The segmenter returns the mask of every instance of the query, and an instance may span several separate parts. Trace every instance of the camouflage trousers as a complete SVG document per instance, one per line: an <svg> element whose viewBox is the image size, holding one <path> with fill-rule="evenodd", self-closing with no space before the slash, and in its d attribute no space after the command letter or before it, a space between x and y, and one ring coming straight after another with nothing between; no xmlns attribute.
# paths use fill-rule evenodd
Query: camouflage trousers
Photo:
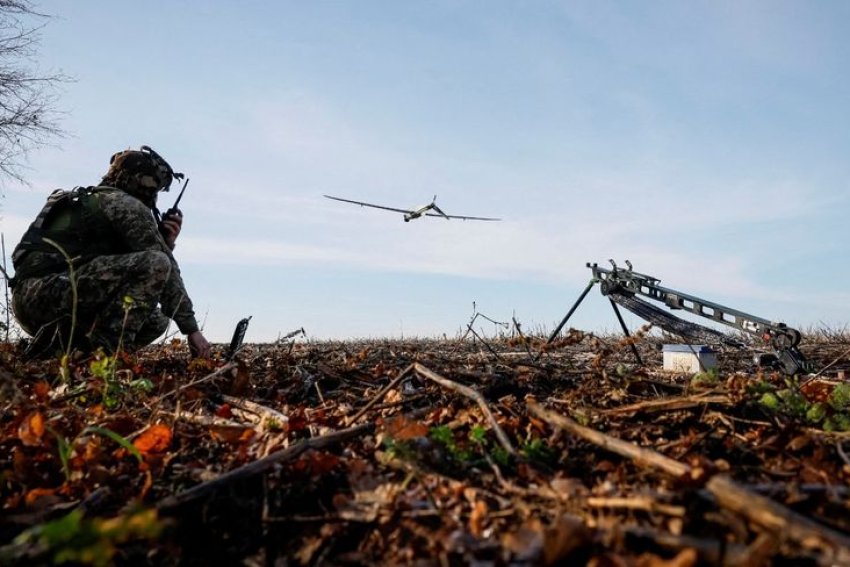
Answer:
<svg viewBox="0 0 850 567"><path fill-rule="evenodd" d="M71 329L72 310L75 303L69 272L27 279L17 282L13 291L13 308L15 316L22 328L37 339L47 333L59 338L62 346L66 345L73 331L74 346L86 350L101 347L112 353L121 341L125 348L132 349L149 344L165 332L170 319L158 308L159 298L170 275L171 265L167 254L157 251L143 251L125 254L101 256L75 268L74 275L76 282L76 325Z"/></svg>

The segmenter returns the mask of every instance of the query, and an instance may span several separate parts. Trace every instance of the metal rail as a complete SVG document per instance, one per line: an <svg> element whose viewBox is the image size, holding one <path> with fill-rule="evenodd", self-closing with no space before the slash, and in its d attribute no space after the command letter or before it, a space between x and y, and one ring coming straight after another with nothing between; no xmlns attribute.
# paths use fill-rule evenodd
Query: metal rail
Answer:
<svg viewBox="0 0 850 567"><path fill-rule="evenodd" d="M660 279L633 271L631 263L627 262L628 269L618 268L614 260L609 260L614 269L607 269L588 263L587 267L592 270L593 278L600 283L600 290L603 295L618 293L625 295L641 295L662 303L671 309L687 311L711 320L760 337L767 341L776 349L796 347L801 339L801 334L796 330L780 322L775 322L709 301L683 292L660 286Z"/></svg>
<svg viewBox="0 0 850 567"><path fill-rule="evenodd" d="M620 268L610 259L611 269L600 267L595 263L586 263L593 275L587 287L549 338L549 342L553 341L594 284L599 284L601 293L609 298L624 331L628 335L625 325L616 307L615 302L636 314L676 334L693 336L695 330L704 330L703 336L717 335L722 338L722 333L666 314L635 296L642 296L661 303L673 310L683 310L747 333L760 337L774 349L775 355L774 365L779 367L787 374L792 375L804 370L809 371L811 366L796 348L801 339L801 333L783 323L768 320L679 291L661 286L660 279L634 271L631 262L626 261L627 269ZM735 341L725 340L728 345Z"/></svg>

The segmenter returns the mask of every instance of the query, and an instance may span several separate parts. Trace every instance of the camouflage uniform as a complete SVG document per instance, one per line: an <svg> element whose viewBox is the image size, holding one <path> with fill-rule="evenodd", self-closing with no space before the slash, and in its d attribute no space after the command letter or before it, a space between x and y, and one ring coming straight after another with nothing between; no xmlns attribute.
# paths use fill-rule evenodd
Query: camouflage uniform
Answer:
<svg viewBox="0 0 850 567"><path fill-rule="evenodd" d="M74 344L87 349L101 346L113 351L121 337L126 348L139 347L150 343L164 332L170 319L174 320L181 332L188 335L198 330L198 325L176 261L161 233L154 215L156 194L162 185L163 174L155 177L134 175L131 181L127 177L125 169L112 167L104 180L122 187L101 186L53 194L50 199L63 203L44 210L24 237L12 257L16 272L13 288L13 307L16 318L24 330L33 335L46 332L60 337L64 345L70 336L72 309L76 305L76 324L74 328ZM56 242L72 261L73 271L69 270L66 256L45 239ZM76 300L70 277L76 280Z"/></svg>

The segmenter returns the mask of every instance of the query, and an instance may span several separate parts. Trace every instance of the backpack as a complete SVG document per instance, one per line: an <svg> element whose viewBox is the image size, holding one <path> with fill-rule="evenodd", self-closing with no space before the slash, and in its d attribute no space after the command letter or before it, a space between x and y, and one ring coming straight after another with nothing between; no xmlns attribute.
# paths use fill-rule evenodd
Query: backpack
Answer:
<svg viewBox="0 0 850 567"><path fill-rule="evenodd" d="M98 199L94 197L100 188L94 187L77 187L71 190L56 189L49 195L44 206L30 225L12 254L12 261L16 274L15 279L39 276L67 270L67 258L74 258L91 248L91 242L98 242L94 237L103 232L98 213ZM37 255L36 266L29 260L32 252L43 252Z"/></svg>

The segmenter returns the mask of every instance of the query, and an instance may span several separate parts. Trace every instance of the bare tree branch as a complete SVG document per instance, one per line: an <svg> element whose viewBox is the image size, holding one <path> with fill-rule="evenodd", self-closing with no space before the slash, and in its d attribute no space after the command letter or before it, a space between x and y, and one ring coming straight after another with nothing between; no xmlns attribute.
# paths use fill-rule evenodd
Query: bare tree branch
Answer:
<svg viewBox="0 0 850 567"><path fill-rule="evenodd" d="M51 138L62 137L65 133L59 126L60 113L56 109L59 93L59 86L71 79L59 73L42 73L36 62L41 33L49 16L35 11L33 3L28 0L0 0L0 186L11 181L26 183L23 172L26 159L32 150L46 145Z"/></svg>

